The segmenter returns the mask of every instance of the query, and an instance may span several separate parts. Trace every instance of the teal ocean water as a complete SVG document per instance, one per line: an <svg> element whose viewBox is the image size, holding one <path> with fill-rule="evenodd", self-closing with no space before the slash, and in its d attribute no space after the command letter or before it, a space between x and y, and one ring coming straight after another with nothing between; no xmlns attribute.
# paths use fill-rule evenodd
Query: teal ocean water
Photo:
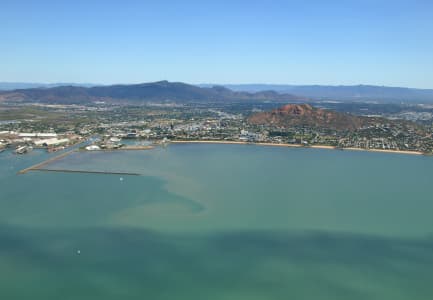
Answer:
<svg viewBox="0 0 433 300"><path fill-rule="evenodd" d="M21 157L6 151L0 154L0 299L250 299L433 299L433 157L312 149L298 149L244 145L201 145L185 144L145 151L95 152L75 153L50 165L52 169L137 172L142 176L131 176L38 172L16 175L17 171L47 158L48 154L36 151Z"/></svg>

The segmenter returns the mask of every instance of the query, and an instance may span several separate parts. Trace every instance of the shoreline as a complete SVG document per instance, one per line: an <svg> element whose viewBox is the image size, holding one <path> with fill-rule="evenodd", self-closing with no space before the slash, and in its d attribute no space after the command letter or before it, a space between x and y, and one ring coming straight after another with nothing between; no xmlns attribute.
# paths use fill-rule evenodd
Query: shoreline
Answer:
<svg viewBox="0 0 433 300"><path fill-rule="evenodd" d="M318 145L306 146L299 144L280 144L265 142L263 143L257 142L227 141L217 140L176 140L168 142L175 144L223 144L246 145L278 147L293 148L302 148L309 149L307 148L317 149L349 151L358 151L382 153L386 153L410 155L429 155L419 151L395 150L371 149L355 148L356 147L341 148L333 146L323 145ZM43 169L44 166L54 161L64 158L74 152L80 152L85 150L77 149L75 148L48 159L44 161L21 170L16 174L25 174L31 171L54 171L49 169ZM155 145L150 145L148 146L132 146L121 149L108 149L96 151L95 152L117 151L128 150L150 150L155 148Z"/></svg>
<svg viewBox="0 0 433 300"><path fill-rule="evenodd" d="M367 149L351 147L345 148L339 148L334 146L320 145L305 146L300 144L279 144L266 142L262 143L258 142L228 141L206 140L175 140L168 142L175 144L194 144L192 143L201 144L223 144L246 145L268 146L277 147L302 148L325 149L329 150L354 151L360 151L382 153L404 154L409 155L427 155L424 153L419 151L397 150L372 149Z"/></svg>

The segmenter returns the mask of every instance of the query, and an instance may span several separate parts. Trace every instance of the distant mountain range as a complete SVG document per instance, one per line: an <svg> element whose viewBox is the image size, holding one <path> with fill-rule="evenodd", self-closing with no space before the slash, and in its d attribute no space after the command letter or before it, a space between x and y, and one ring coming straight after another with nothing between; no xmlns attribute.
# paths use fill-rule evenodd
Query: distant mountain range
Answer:
<svg viewBox="0 0 433 300"><path fill-rule="evenodd" d="M251 84L233 85L235 84L221 85L208 84L192 85L176 82L161 81L150 83L123 85L99 85L83 83L55 83L51 84L31 83L0 83L0 100L52 102L67 103L83 103L95 101L112 101L119 100L144 101L175 101L179 102L192 101L271 101L282 102L286 101L319 100L344 101L350 102L359 101L420 103L433 103L433 89L421 89L364 85L348 86L293 85Z"/></svg>
<svg viewBox="0 0 433 300"><path fill-rule="evenodd" d="M235 91L257 92L261 91L272 90L281 93L288 93L318 100L354 101L367 101L390 102L433 102L433 89L421 89L397 87L376 86L368 85L340 86L305 85L284 85L262 84L228 84L224 86ZM200 86L205 87L212 86L212 84L201 84Z"/></svg>
<svg viewBox="0 0 433 300"><path fill-rule="evenodd" d="M288 94L282 94L272 91L254 92L256 93L233 91L224 87L219 86L209 87L200 87L183 83L175 82L161 81L158 82L128 85L117 85L88 87L72 86L64 86L44 88L19 89L11 91L4 91L0 92L0 101L59 103L81 103L81 104L99 101L111 102L126 101L138 103L156 101L196 102L229 101L229 102L242 101L278 101L282 102L301 101L305 101L308 99Z"/></svg>
<svg viewBox="0 0 433 300"><path fill-rule="evenodd" d="M0 82L0 91L9 91L19 89L41 88L47 88L63 86L72 86L87 87L98 86L98 84L84 83L34 83L12 82Z"/></svg>

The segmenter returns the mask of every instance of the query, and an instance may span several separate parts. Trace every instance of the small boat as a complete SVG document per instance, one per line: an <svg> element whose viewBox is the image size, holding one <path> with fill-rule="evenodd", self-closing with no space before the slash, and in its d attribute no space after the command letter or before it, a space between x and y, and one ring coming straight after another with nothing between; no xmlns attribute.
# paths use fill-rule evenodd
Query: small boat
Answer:
<svg viewBox="0 0 433 300"><path fill-rule="evenodd" d="M121 139L117 137L111 137L110 140L110 142L117 143L121 142Z"/></svg>
<svg viewBox="0 0 433 300"><path fill-rule="evenodd" d="M33 149L33 147L29 146L19 146L21 147L17 147L15 151L16 154L24 154L32 151Z"/></svg>

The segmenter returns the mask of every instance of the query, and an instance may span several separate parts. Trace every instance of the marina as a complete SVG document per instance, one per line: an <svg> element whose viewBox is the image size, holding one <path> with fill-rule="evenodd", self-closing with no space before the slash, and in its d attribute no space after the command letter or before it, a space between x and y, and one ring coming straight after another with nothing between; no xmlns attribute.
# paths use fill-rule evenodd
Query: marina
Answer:
<svg viewBox="0 0 433 300"><path fill-rule="evenodd" d="M111 149L89 148L94 149L93 151L86 147L86 150L74 148L74 149L67 151L57 156L53 157L24 169L20 170L17 174L25 174L31 171L59 172L72 173L84 173L101 174L124 175L138 176L142 174L131 172L107 171L78 170L68 169L64 169L60 170L58 169L44 168L48 165L57 161L65 158L71 154L75 152L89 152L98 151L102 152L125 151L132 151L149 150L154 149L154 146L146 145L127 145L120 148L115 149Z"/></svg>
<svg viewBox="0 0 433 300"><path fill-rule="evenodd" d="M69 151L68 151L61 154L57 156L53 157L29 167L19 171L18 174L25 174L30 171L37 170L42 168L46 165L53 162L61 159L66 157L72 153L76 151L76 149L74 149Z"/></svg>

